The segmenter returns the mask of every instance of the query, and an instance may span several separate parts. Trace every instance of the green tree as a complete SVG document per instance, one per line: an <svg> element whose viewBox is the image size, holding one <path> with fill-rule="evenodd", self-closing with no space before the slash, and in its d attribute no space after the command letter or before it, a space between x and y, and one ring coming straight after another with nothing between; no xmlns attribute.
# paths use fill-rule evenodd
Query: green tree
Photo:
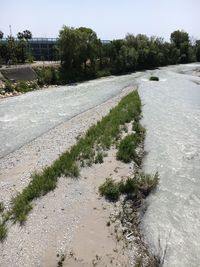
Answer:
<svg viewBox="0 0 200 267"><path fill-rule="evenodd" d="M0 39L3 39L4 34L2 33L4 32L0 31Z"/></svg>
<svg viewBox="0 0 200 267"><path fill-rule="evenodd" d="M196 43L196 57L197 61L199 61L200 63L200 40L197 40Z"/></svg>
<svg viewBox="0 0 200 267"><path fill-rule="evenodd" d="M28 30L24 30L22 34L24 39L27 40L33 39L32 38L32 33Z"/></svg>
<svg viewBox="0 0 200 267"><path fill-rule="evenodd" d="M97 58L98 49L100 41L98 40L95 32L88 28L84 28L82 27L77 29L65 26L64 25L59 34L58 49L60 53L62 69L63 76L63 80L74 81L78 79L83 79L83 76L87 75L87 70L91 70L95 66L95 62Z"/></svg>
<svg viewBox="0 0 200 267"><path fill-rule="evenodd" d="M177 48L180 49L182 44L184 43L189 44L189 36L187 32L183 31L175 30L177 31L172 32L170 38L172 43L174 43Z"/></svg>

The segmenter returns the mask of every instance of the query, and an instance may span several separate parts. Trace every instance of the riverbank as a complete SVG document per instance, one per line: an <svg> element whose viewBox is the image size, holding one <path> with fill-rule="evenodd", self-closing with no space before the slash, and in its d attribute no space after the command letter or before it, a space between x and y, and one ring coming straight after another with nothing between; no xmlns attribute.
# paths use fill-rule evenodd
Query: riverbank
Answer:
<svg viewBox="0 0 200 267"><path fill-rule="evenodd" d="M63 254L68 258L69 262L75 260L75 265L70 264L65 261L68 266L91 266L91 262L96 262L101 266L101 264L109 264L120 261L126 266L129 259L127 249L123 247L123 243L116 241L115 232L115 228L108 227L109 215L113 213L113 206L99 198L98 191L98 187L107 177L111 176L115 179L129 176L133 171L133 167L132 163L128 164L123 163L116 160L116 150L111 149L103 164L97 164L92 167L88 167L81 169L80 179L74 180L64 178L60 178L56 189L45 196L41 199L34 200L34 207L24 227L21 227L17 224L13 225L9 223L9 229L8 236L2 245L2 266L6 264L12 266L13 261L19 266L55 266L55 262L60 260ZM1 197L6 206L9 206L11 198L26 187L30 180L30 174L34 168L38 171L39 155L43 155L45 160L40 168L50 164L61 153L67 149L63 145L62 149L58 145L58 140L61 143L68 141L68 147L75 143L77 138L84 133L87 128L98 120L109 111L111 107L116 105L122 97L132 90L128 89L118 96L91 110L79 115L68 122L56 128L17 151L1 160L4 174L1 180L1 190L2 192ZM88 253L82 253L86 240L88 240ZM97 242L99 233L101 233L102 243ZM101 220L94 224L92 218ZM81 243L81 235L83 234L82 238L83 246L78 247ZM58 153L55 149L56 147L61 149ZM27 170L29 173L29 177L25 176ZM96 233L97 229L101 229L101 232ZM51 151L53 158L49 157ZM124 255L120 255L123 249ZM81 229L85 228L84 234ZM20 243L20 248L16 245ZM32 250L27 250L30 246Z"/></svg>

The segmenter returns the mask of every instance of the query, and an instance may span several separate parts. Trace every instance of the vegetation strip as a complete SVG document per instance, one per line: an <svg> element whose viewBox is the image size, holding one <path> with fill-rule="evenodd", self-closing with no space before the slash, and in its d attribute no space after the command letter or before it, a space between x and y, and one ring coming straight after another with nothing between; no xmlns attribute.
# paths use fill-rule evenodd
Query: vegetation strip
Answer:
<svg viewBox="0 0 200 267"><path fill-rule="evenodd" d="M95 163L101 163L103 160L105 150L110 148L112 144L116 144L119 140L123 125L132 121L139 121L141 110L141 102L137 91L133 91L122 99L116 107L111 110L109 114L96 124L89 128L84 137L80 138L75 145L71 147L70 151L67 151L60 156L52 165L46 168L40 173L33 173L31 181L27 187L13 199L10 211L2 215L2 220L1 224L4 229L5 227L5 222L9 219L23 223L26 219L29 212L32 208L31 202L35 199L42 196L55 189L58 178L62 175L76 177L79 175L79 168L88 165Z"/></svg>
<svg viewBox="0 0 200 267"><path fill-rule="evenodd" d="M119 241L122 237L125 243L129 248L129 238L133 235L135 239L140 240L136 245L136 247L140 256L136 256L135 266L139 267L140 266L156 267L162 266L162 262L164 262L164 253L161 252L157 255L152 254L146 244L144 243L139 226L140 222L140 214L144 203L144 199L157 187L159 180L158 172L152 175L141 172L141 168L144 152L144 146L145 130L140 123L138 116L132 123L132 129L131 133L126 135L120 142L118 146L118 150L116 155L117 159L125 163L134 162L134 167L133 174L127 178L122 178L119 182L109 177L99 188L100 195L105 197L108 201L115 202L119 200L117 214L111 220L114 224L115 232L117 241ZM106 225L110 227L110 220ZM119 224L115 224L115 220L121 223ZM125 129L126 134L129 131Z"/></svg>

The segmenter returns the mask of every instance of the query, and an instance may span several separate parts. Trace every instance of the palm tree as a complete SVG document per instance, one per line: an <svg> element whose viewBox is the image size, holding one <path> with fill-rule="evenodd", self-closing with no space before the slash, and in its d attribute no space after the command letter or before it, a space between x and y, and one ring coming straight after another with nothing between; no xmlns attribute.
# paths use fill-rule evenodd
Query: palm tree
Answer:
<svg viewBox="0 0 200 267"><path fill-rule="evenodd" d="M23 37L27 40L32 39L32 33L28 30L24 30L22 34L23 34Z"/></svg>
<svg viewBox="0 0 200 267"><path fill-rule="evenodd" d="M24 34L22 32L18 32L17 37L19 40L25 39L24 38Z"/></svg>

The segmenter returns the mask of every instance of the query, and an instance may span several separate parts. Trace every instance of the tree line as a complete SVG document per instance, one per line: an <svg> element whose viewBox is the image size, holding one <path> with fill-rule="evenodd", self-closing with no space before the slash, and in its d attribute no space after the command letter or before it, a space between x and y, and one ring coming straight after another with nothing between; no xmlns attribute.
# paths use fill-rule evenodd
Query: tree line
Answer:
<svg viewBox="0 0 200 267"><path fill-rule="evenodd" d="M17 39L12 36L11 35L7 36L6 41L2 40L4 36L3 32L1 30L0 33L0 66L2 63L6 64L13 63L11 64L18 63L25 63L25 61L32 60L32 56L30 52L28 51L27 46L28 40L32 39L32 34L29 30L25 30L22 32L18 32L17 37Z"/></svg>
<svg viewBox="0 0 200 267"><path fill-rule="evenodd" d="M61 83L80 81L112 74L121 74L131 72L138 70L148 69L166 65L186 63L200 61L200 40L192 41L187 32L178 30L171 33L170 38L170 42L166 42L163 38L153 36L149 37L143 34L134 35L128 33L125 38L120 40L114 40L103 44L92 29L83 27L77 28L63 26L59 33L59 37L55 47L61 63L61 67L56 74L56 80ZM0 41L0 60L7 62L11 59L12 61L24 63L28 57L26 46L28 40L32 38L31 32L27 30L17 34L17 41L9 35L6 42ZM4 36L0 30L0 40Z"/></svg>
<svg viewBox="0 0 200 267"><path fill-rule="evenodd" d="M102 43L93 30L88 28L74 28L63 26L59 34L59 38L57 46L60 55L63 77L68 81L72 81L114 74L121 74L131 72L138 70L148 69L171 64L187 63L196 61L200 61L200 40L192 42L187 32L178 30L171 33L170 42L166 42L163 38L157 37L148 37L142 33L135 36L132 34L127 34L125 38L121 40L114 40L106 44Z"/></svg>

